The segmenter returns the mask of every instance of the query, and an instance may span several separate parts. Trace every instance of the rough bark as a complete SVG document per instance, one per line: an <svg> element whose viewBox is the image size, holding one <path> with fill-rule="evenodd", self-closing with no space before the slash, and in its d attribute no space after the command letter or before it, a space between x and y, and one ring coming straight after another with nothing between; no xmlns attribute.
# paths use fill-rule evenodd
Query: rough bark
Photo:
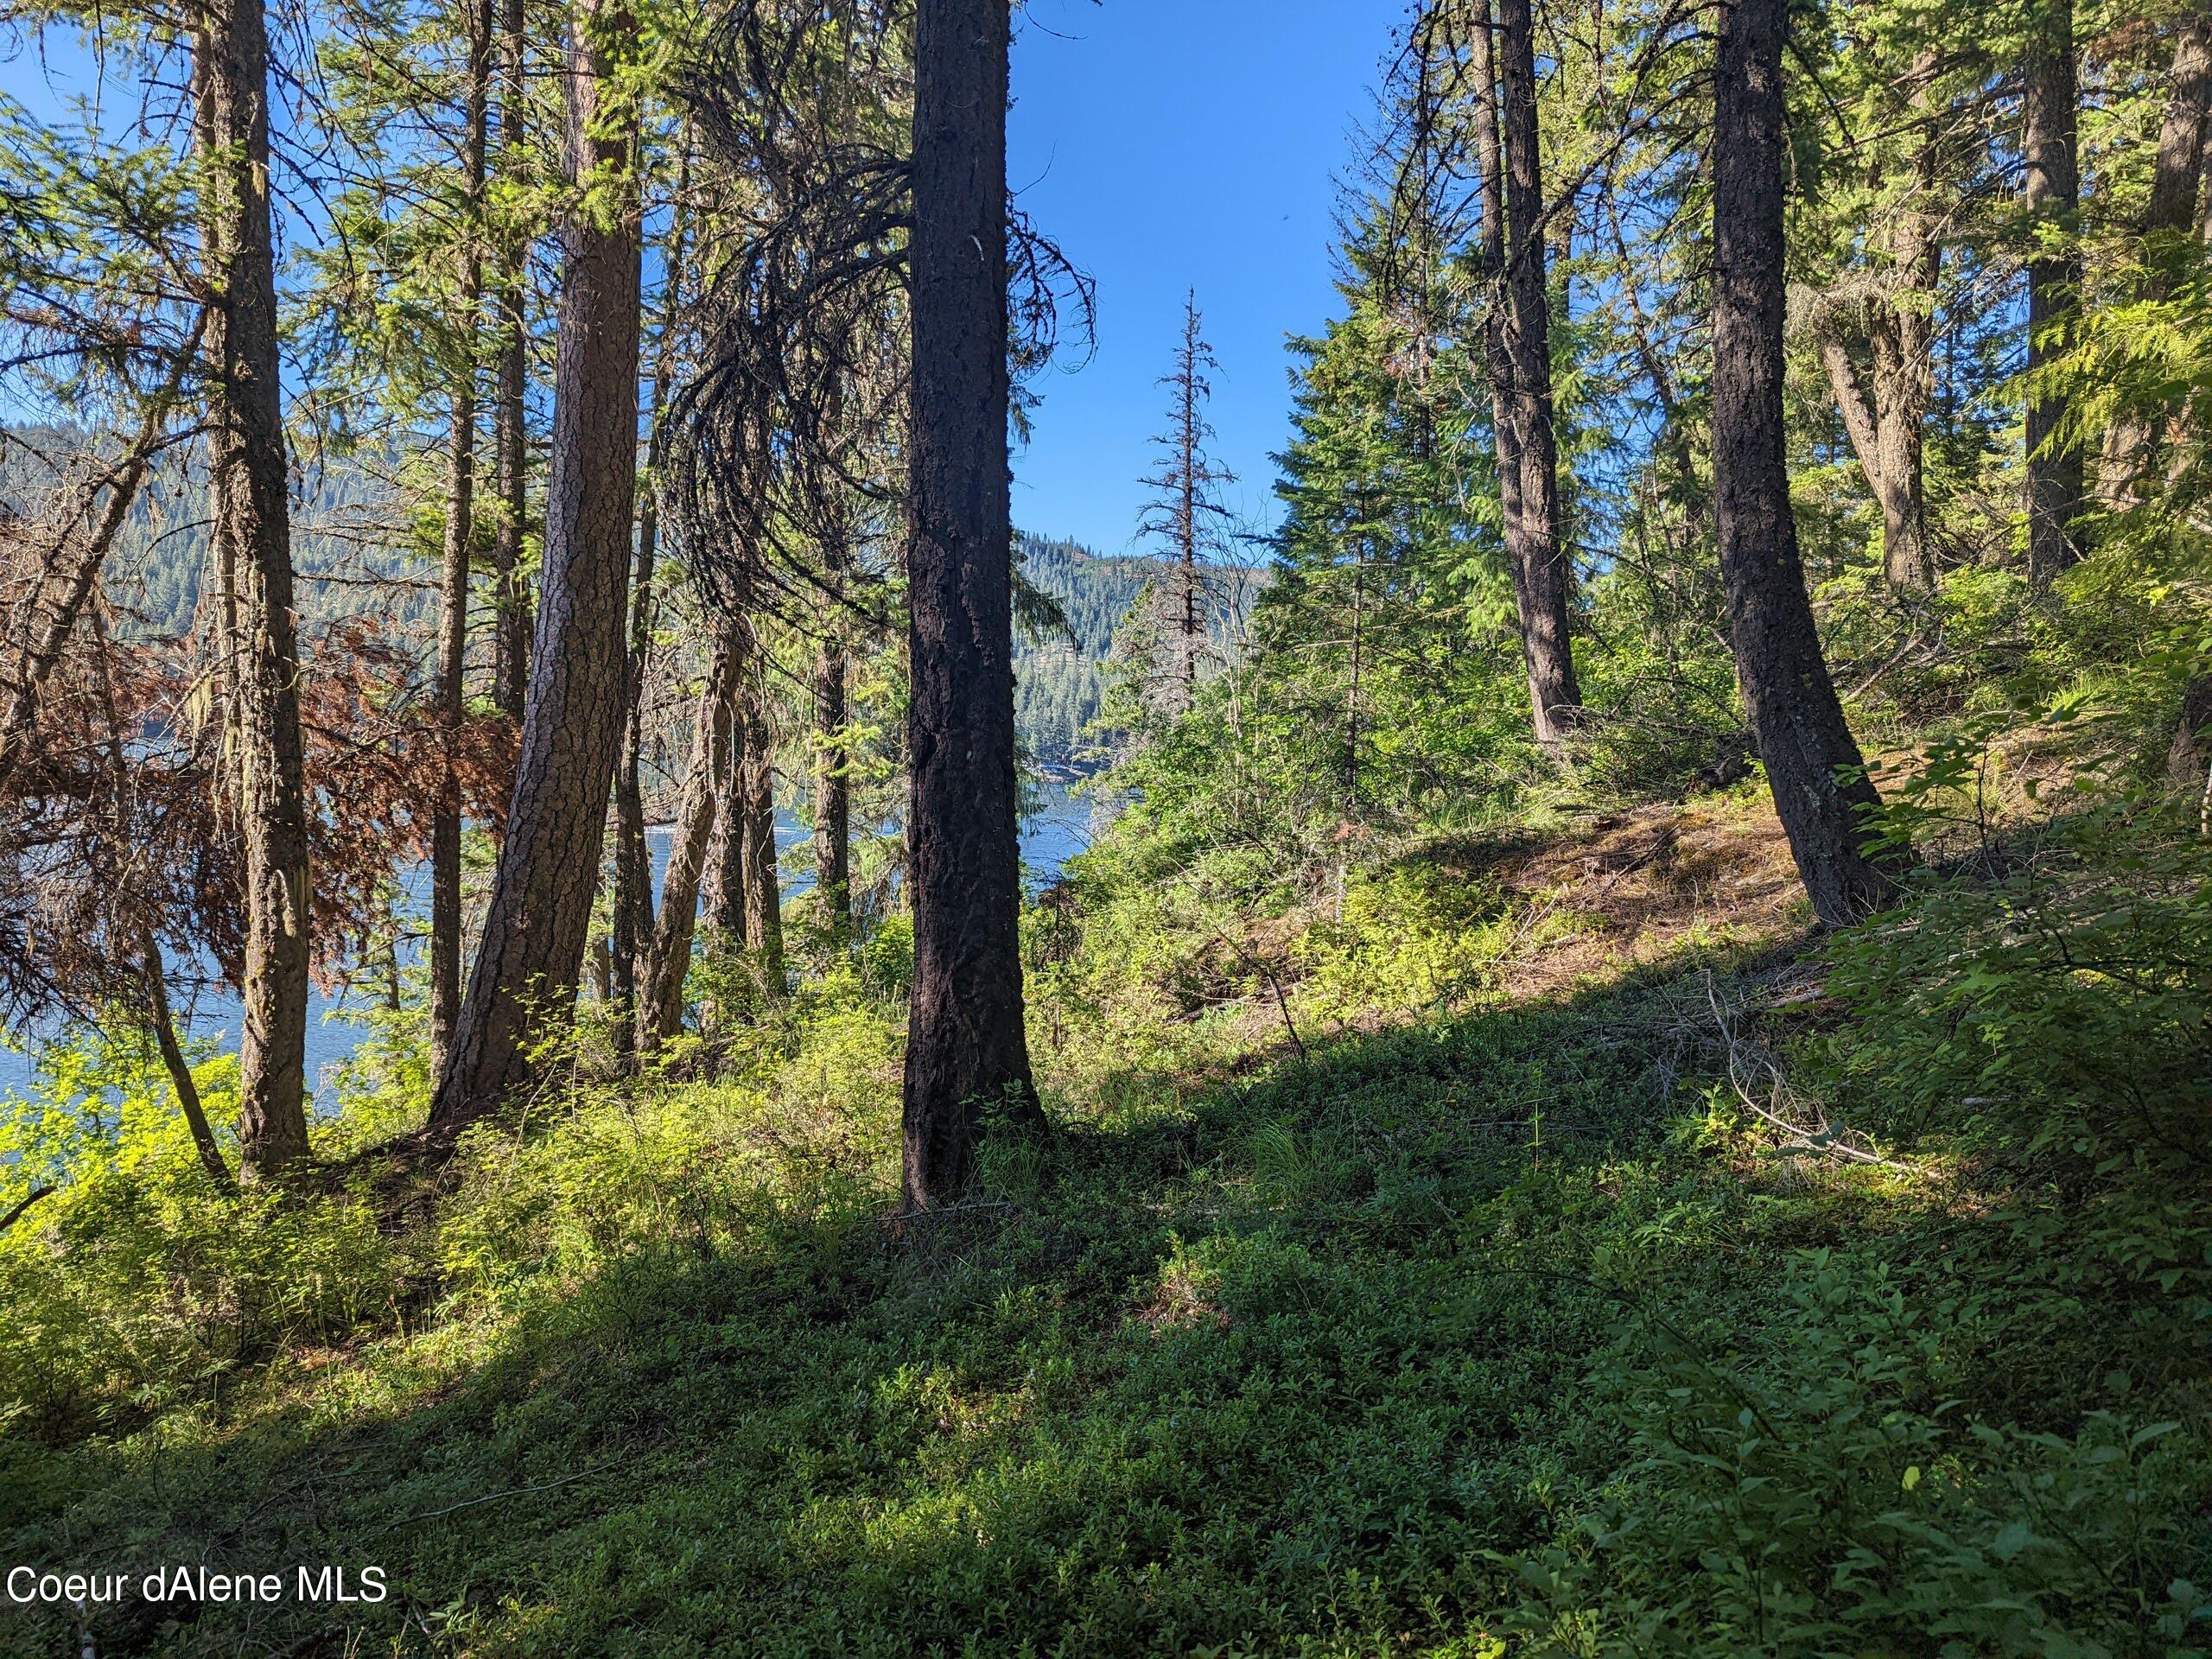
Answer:
<svg viewBox="0 0 2212 1659"><path fill-rule="evenodd" d="M1515 436L1518 451L1518 508L1506 521L1507 555L1519 573L1520 621L1531 696L1532 728L1538 744L1554 747L1572 728L1580 708L1569 633L1573 572L1564 542L1554 425L1533 22L1529 0L1500 0L1497 49L1503 121L1504 280L1509 305L1504 341L1511 368Z"/></svg>
<svg viewBox="0 0 2212 1659"><path fill-rule="evenodd" d="M1827 925L1843 925L1878 906L1892 889L1888 876L1862 854L1859 814L1878 804L1822 658L1804 579L1789 492L1783 427L1783 99L1782 65L1787 0L1734 0L1723 17L1717 66L1713 168L1714 226L1713 412L1717 538L1738 679L1781 819L1815 913Z"/></svg>
<svg viewBox="0 0 2212 1659"><path fill-rule="evenodd" d="M913 394L909 500L912 804L906 823L916 961L903 1091L904 1192L918 1211L953 1200L969 1183L985 1116L995 1110L1039 1121L1027 1049L1020 949L1011 617L1005 123L1010 21L1007 0L921 0L918 10L911 267Z"/></svg>
<svg viewBox="0 0 2212 1659"><path fill-rule="evenodd" d="M849 758L842 733L849 719L846 650L842 639L833 631L822 643L816 660L813 687L816 737L812 843L825 935L831 950L842 951L850 937L851 921Z"/></svg>
<svg viewBox="0 0 2212 1659"><path fill-rule="evenodd" d="M2200 677L2190 679L2184 687L2180 714L2166 760L2170 781L2177 791L2194 797L2208 787L2208 773L2212 773L2212 677Z"/></svg>
<svg viewBox="0 0 2212 1659"><path fill-rule="evenodd" d="M2201 11L2185 18L2177 30L2168 99L2155 154L2152 185L2143 221L2144 232L2187 237L2195 227L2208 112L2212 107L2212 18Z"/></svg>
<svg viewBox="0 0 2212 1659"><path fill-rule="evenodd" d="M1871 400L1833 314L1822 317L1817 334L1821 361L1857 458L1882 516L1885 579L1897 592L1924 591L1935 586L1936 568L1927 528L1923 465L1923 427L1934 399L1934 322L1942 258L1941 221L1930 201L1936 173L1936 137L1929 126L1932 86L1938 65L1936 53L1929 48L1912 65L1910 105L1919 132L1903 196L1888 210L1887 270L1860 305L1871 366Z"/></svg>
<svg viewBox="0 0 2212 1659"><path fill-rule="evenodd" d="M493 705L517 721L524 715L529 673L529 646L532 621L528 585L521 569L528 495L525 404L528 378L526 300L527 239L508 226L501 241L497 283L499 347L494 439L500 508L493 549L494 613ZM501 0L499 143L503 166L516 175L526 169L527 113L525 13L523 0Z"/></svg>
<svg viewBox="0 0 2212 1659"><path fill-rule="evenodd" d="M726 764L715 783L716 805L701 885L700 903L708 925L715 931L720 946L741 950L747 943L746 919L747 889L744 869L742 810L734 765ZM730 736L733 754L742 737L733 728Z"/></svg>
<svg viewBox="0 0 2212 1659"><path fill-rule="evenodd" d="M2075 236L2079 193L2077 140L2078 93L2071 0L2033 0L2024 76L2023 146L2030 236L2027 367L2031 377L2070 347L2077 322L2082 267ZM2039 591L2082 556L2076 523L2083 504L2084 461L2077 443L2063 434L2069 404L2062 393L2041 386L2030 391L2024 417L2030 584Z"/></svg>
<svg viewBox="0 0 2212 1659"><path fill-rule="evenodd" d="M431 1113L433 1123L451 1128L492 1110L529 1080L531 1046L571 1018L601 861L605 821L620 735L626 658L625 609L635 507L641 263L634 176L635 110L618 88L616 55L630 45L634 21L607 0L576 0L569 51L571 173L601 184L563 227L564 257L543 564L518 774L480 950Z"/></svg>
<svg viewBox="0 0 2212 1659"><path fill-rule="evenodd" d="M487 2L471 7L463 156L464 184L470 217L468 240L461 259L455 310L469 348L468 361L451 398L448 499L443 541L435 687L435 712L449 744L454 741L465 714L467 634L474 527L476 414L476 364L474 349L482 290L483 253L476 234L485 192L493 21ZM432 1075L442 1072L460 1006L462 938L461 873L462 823L457 790L449 769L431 823L430 973L429 1021Z"/></svg>
<svg viewBox="0 0 2212 1659"><path fill-rule="evenodd" d="M1481 268L1491 287L1491 299L1483 322L1485 367L1491 394L1494 445L1509 574L1529 676L1532 710L1540 707L1526 620L1530 610L1524 564L1515 539L1525 513L1522 486L1522 452L1513 351L1509 342L1503 162L1498 130L1497 84L1490 0L1475 0L1475 24L1471 35L1471 70L1476 93L1475 119L1479 221L1478 251ZM1539 741L1544 741L1541 719L1533 714Z"/></svg>
<svg viewBox="0 0 2212 1659"><path fill-rule="evenodd" d="M683 985L691 960L701 889L721 795L716 781L727 772L739 664L730 632L723 629L715 643L694 720L691 758L679 794L661 905L641 977L638 1005L638 1039L640 1051L649 1055L681 1028Z"/></svg>
<svg viewBox="0 0 2212 1659"><path fill-rule="evenodd" d="M1884 569L1888 585L1899 592L1927 590L1934 585L1935 569L1927 537L1923 457L1923 425L1933 394L1932 337L1924 317L1901 315L1884 299L1874 302L1868 329L1872 348L1873 396L1871 400L1844 338L1824 322L1818 338L1821 360L1857 460L1882 516Z"/></svg>
<svg viewBox="0 0 2212 1659"><path fill-rule="evenodd" d="M196 40L207 151L202 206L208 282L214 298L209 339L216 385L210 415L209 455L219 516L212 534L232 558L238 623L232 651L238 747L236 798L246 873L239 1128L245 1174L270 1175L308 1153L303 1049L308 996L310 887L289 512L289 455L283 423L272 227L269 195L270 141L266 21L259 0L219 0L205 7Z"/></svg>

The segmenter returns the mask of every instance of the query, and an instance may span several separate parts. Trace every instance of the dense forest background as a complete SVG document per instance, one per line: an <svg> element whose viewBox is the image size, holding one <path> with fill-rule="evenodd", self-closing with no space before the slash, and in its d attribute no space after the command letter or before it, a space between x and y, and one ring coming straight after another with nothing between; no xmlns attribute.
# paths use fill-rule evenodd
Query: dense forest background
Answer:
<svg viewBox="0 0 2212 1659"><path fill-rule="evenodd" d="M1053 767L1094 768L1113 751L1113 733L1094 728L1104 708L1117 633L1146 589L1167 575L1167 561L1140 554L1106 557L1072 542L1020 532L1019 563L1029 581L1058 607L1059 616L1046 627L1018 631L1014 642L1016 724L1024 753ZM294 556L308 620L321 624L372 613L391 620L429 660L435 652L435 587L416 574L419 552L391 534L404 493L394 472L355 460L327 467L300 503ZM108 556L106 575L125 638L172 640L193 633L208 563L209 531L206 486L188 458L179 455L143 490ZM29 463L24 454L68 453L86 447L85 435L52 428L0 435L0 512L29 517L48 469ZM681 783L683 730L680 720L647 747L655 802L664 812ZM1217 580L1224 596L1236 595L1234 611L1224 608L1218 626L1228 630L1248 609L1259 573L1224 568Z"/></svg>

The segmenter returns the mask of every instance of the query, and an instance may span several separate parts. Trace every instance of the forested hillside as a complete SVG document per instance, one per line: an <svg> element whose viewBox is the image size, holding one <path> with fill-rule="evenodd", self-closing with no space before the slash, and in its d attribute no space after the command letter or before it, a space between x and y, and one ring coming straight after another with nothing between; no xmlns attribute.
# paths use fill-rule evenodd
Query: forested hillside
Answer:
<svg viewBox="0 0 2212 1659"><path fill-rule="evenodd" d="M404 500L385 470L352 459L316 467L302 480L295 537L296 560L308 614L321 623L369 614L390 620L404 632L427 640L435 605L434 586L419 576L421 549L410 543L399 506ZM168 641L192 632L209 554L210 512L202 458L173 451L137 493L107 554L102 573L120 608L119 631L128 637ZM97 445L86 432L56 428L0 429L0 510L33 523L41 519L67 459Z"/></svg>
<svg viewBox="0 0 2212 1659"><path fill-rule="evenodd" d="M1091 764L1115 753L1116 734L1096 727L1116 676L1116 639L1129 625L1145 593L1170 577L1170 562L1147 555L1103 557L1076 543L1022 533L1018 545L1025 577L1058 604L1072 637L1019 633L1016 641L1016 721L1026 750L1043 761ZM1227 646L1239 636L1265 572L1219 565L1209 575L1210 628Z"/></svg>
<svg viewBox="0 0 2212 1659"><path fill-rule="evenodd" d="M2171 0L1421 0L1370 22L1371 84L1322 109L1300 80L1358 14L1321 0L1114 1L1053 41L1123 68L1047 97L1007 0L199 3L162 13L58 0L0 12L0 43L71 93L0 110L0 1012L30 1083L0 1095L0 1656L754 1656L1547 1659L2206 1659L2212 1621L2212 13ZM1015 532L1013 487L1057 417L1128 475L1034 498L1130 557ZM1067 158L1123 258L1063 247L1010 143L1010 108ZM1302 274L1253 252L1297 204L1280 173L1318 123L1346 133ZM1094 830L1024 866L1039 761L1081 768ZM1287 396L1254 439L1214 340L1287 345ZM360 1039L326 1077L307 1075L310 1009L344 983ZM1050 368L1115 367L1085 417ZM1236 474L1273 491L1264 522L1231 512Z"/></svg>
<svg viewBox="0 0 2212 1659"><path fill-rule="evenodd" d="M1058 606L1070 631L1022 629L1015 639L1017 724L1025 753L1049 765L1094 764L1111 749L1110 734L1091 730L1106 696L1116 632L1165 564L1143 556L1105 559L1073 543L1020 532L1018 552L1026 577ZM318 468L319 486L303 497L294 547L307 620L321 624L369 614L389 620L427 655L434 651L435 592L416 575L423 556L391 510L399 496L387 469L350 460ZM190 636L208 563L208 510L202 468L197 458L178 455L138 495L108 557L106 570L125 634L158 640ZM44 457L85 448L86 435L59 429L0 434L0 509L35 520L54 481ZM1224 602L1250 589L1250 573L1223 573Z"/></svg>

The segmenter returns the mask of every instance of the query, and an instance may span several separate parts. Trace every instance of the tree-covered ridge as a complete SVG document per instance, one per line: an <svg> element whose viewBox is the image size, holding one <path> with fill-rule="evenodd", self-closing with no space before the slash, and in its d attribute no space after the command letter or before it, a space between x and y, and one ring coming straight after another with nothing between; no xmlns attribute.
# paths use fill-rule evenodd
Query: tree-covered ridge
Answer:
<svg viewBox="0 0 2212 1659"><path fill-rule="evenodd" d="M407 497L396 467L349 458L306 468L296 488L294 540L305 614L313 626L351 617L374 617L409 638L429 638L435 592L419 575L422 550L406 518ZM164 458L134 499L109 553L106 575L124 613L120 631L127 637L168 641L191 635L197 618L210 550L210 512L204 458L179 450ZM55 464L96 446L82 431L60 428L0 429L0 512L35 520L60 480Z"/></svg>
<svg viewBox="0 0 2212 1659"><path fill-rule="evenodd" d="M1022 531L1017 540L1024 576L1059 604L1072 639L1019 632L1015 645L1017 719L1025 748L1039 760L1058 764L1095 764L1116 749L1116 733L1098 727L1115 682L1116 644L1136 617L1141 598L1171 575L1172 562L1152 555L1102 556L1078 543ZM1227 644L1233 639L1265 579L1265 572L1219 565L1209 572L1208 626Z"/></svg>
<svg viewBox="0 0 2212 1659"><path fill-rule="evenodd" d="M1164 561L1144 555L1103 557L1074 542L1021 531L1017 544L1024 575L1058 605L1072 639L1049 630L1016 632L1017 721L1025 753L1046 765L1092 764L1110 749L1110 734L1093 731L1109 685L1116 639L1146 590L1167 569ZM299 499L295 542L306 618L315 626L350 617L375 617L430 652L435 597L416 574L435 524L394 524L405 495L391 468L357 461L333 461L314 469ZM127 613L127 632L150 639L175 639L192 633L207 570L209 538L204 468L181 454L170 460L137 499L111 554L111 582ZM0 506L22 518L35 517L54 478L34 454L72 453L86 444L83 434L50 429L22 431L0 441ZM1252 573L1223 571L1224 594L1252 589ZM489 572L480 572L472 603L489 609Z"/></svg>

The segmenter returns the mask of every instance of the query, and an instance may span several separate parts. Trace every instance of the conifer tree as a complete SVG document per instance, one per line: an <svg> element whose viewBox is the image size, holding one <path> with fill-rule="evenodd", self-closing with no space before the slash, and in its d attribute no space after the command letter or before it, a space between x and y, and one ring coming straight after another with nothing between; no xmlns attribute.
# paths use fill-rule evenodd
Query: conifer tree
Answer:
<svg viewBox="0 0 2212 1659"><path fill-rule="evenodd" d="M1012 632L1006 119L1010 26L1008 0L919 0L916 25L912 252L912 416L908 554L912 803L906 826L916 955L904 1084L904 1191L918 1211L954 1200L969 1183L986 1114L1038 1119L1024 1025L1015 790Z"/></svg>
<svg viewBox="0 0 2212 1659"><path fill-rule="evenodd" d="M1140 518L1139 533L1163 543L1173 563L1171 573L1154 585L1149 622L1156 641L1151 702L1169 719L1190 709L1208 646L1210 598L1204 569L1211 556L1224 551L1228 509L1218 500L1218 486L1235 481L1235 474L1211 459L1205 448L1211 434L1203 412L1211 391L1209 373L1219 366L1204 336L1194 291L1186 295L1183 326L1173 369L1158 383L1171 389L1169 429L1152 441L1166 457L1160 468L1141 481L1154 494Z"/></svg>

